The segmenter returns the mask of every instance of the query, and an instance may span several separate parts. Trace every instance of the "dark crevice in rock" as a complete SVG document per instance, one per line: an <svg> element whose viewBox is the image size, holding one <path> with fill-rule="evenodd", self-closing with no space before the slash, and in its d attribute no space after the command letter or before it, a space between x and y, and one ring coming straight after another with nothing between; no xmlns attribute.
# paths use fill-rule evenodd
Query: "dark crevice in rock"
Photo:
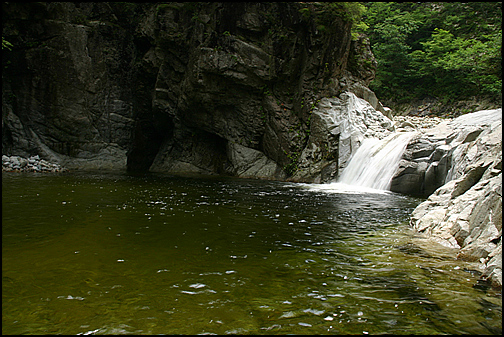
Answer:
<svg viewBox="0 0 504 337"><path fill-rule="evenodd" d="M143 172L148 171L158 152L161 144L164 138L169 137L172 132L173 126L171 130L169 128L165 129L165 135L161 134L154 126L153 121L144 120L136 121L131 149L127 152L127 170L131 172Z"/></svg>
<svg viewBox="0 0 504 337"><path fill-rule="evenodd" d="M501 241L502 237L497 237L499 238L496 238L490 241L490 242L495 244L496 245Z"/></svg>

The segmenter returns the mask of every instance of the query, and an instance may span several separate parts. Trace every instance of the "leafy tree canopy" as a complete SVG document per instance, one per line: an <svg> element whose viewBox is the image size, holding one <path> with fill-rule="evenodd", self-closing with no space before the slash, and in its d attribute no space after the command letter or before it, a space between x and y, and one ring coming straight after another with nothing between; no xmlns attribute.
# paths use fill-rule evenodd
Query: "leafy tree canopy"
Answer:
<svg viewBox="0 0 504 337"><path fill-rule="evenodd" d="M413 3L379 2L365 3L366 8L362 20L368 28L366 32L370 39L373 52L379 63L376 78L371 84L371 88L383 99L393 100L398 103L429 96L434 96L447 100L489 96L497 100L502 100L502 2L474 2L470 3L450 2L417 2Z"/></svg>

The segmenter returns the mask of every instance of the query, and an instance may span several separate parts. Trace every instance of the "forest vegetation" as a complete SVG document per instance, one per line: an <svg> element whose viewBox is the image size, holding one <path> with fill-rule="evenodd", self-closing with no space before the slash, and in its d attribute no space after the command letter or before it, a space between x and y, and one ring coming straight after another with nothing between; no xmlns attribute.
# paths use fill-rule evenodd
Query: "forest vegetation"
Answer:
<svg viewBox="0 0 504 337"><path fill-rule="evenodd" d="M502 2L366 2L364 12L356 28L369 37L372 50L378 63L376 77L369 87L382 99L401 103L431 97L447 102L468 98L488 98L497 102L502 100Z"/></svg>

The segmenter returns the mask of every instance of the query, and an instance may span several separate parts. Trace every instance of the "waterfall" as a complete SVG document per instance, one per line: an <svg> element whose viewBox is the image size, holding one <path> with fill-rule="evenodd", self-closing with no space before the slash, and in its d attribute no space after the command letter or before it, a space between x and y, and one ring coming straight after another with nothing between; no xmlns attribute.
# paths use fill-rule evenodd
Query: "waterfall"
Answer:
<svg viewBox="0 0 504 337"><path fill-rule="evenodd" d="M394 175L398 168L401 157L409 141L414 133L408 132L406 133L395 133L381 140L374 138L365 139L351 158L347 166L343 171L338 181L339 183L349 185L380 190L388 190Z"/></svg>

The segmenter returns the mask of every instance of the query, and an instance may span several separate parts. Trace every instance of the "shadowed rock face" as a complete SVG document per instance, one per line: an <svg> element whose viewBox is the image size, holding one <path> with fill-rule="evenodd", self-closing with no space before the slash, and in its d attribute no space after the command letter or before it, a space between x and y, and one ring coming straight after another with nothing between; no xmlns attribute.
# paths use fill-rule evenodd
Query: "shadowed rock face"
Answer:
<svg viewBox="0 0 504 337"><path fill-rule="evenodd" d="M302 15L300 9L305 6L314 13L324 5L293 3L167 3L162 4L124 3L3 3L3 36L14 45L13 51L3 53L3 62L7 66L3 74L2 141L4 154L28 156L36 154L70 168L110 168L177 172L186 171L282 179L294 173L300 155L307 145L310 126L310 113L319 99L351 90L378 109L383 109L374 95L366 86L374 76L375 62L364 39L351 42L350 23L335 15L322 29L315 15Z"/></svg>
<svg viewBox="0 0 504 337"><path fill-rule="evenodd" d="M2 8L3 36L14 44L12 51L2 52L4 69L2 79L2 153L25 156L39 154L44 158L71 167L96 168L120 168L126 165L126 150L131 141L131 131L134 125L133 112L132 87L125 86L129 73L122 70L130 68L134 55L134 48L128 47L132 40L125 29L95 20L92 6L69 3L30 3L25 4L3 3ZM104 4L96 7L96 11L107 10Z"/></svg>
<svg viewBox="0 0 504 337"><path fill-rule="evenodd" d="M314 109L311 117L310 132L307 145L301 154L296 171L291 179L300 181L313 182L325 182L336 179L341 172L347 165L352 156L360 146L363 139L371 137L381 139L391 134L394 129L393 122L380 112L374 109L370 102L358 97L353 92L344 92L337 97L329 98L323 98Z"/></svg>

